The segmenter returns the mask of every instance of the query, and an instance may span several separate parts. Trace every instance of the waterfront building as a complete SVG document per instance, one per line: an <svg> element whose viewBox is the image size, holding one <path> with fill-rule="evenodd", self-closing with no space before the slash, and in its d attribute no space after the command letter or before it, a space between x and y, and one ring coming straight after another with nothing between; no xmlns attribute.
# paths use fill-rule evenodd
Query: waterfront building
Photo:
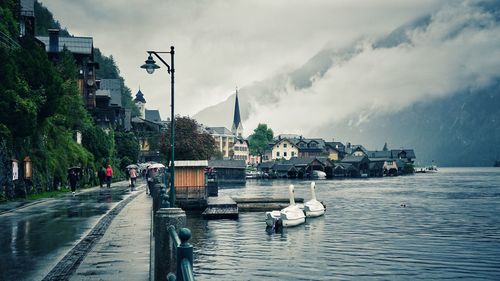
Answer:
<svg viewBox="0 0 500 281"><path fill-rule="evenodd" d="M246 162L245 163L249 164L250 160L249 159L249 145L248 140L244 139L240 137L237 137L234 142L232 159L237 160L243 160Z"/></svg>
<svg viewBox="0 0 500 281"><path fill-rule="evenodd" d="M292 158L292 157L296 157L299 156L299 150L295 143L294 142L290 140L285 138L286 139L281 139L279 140L272 146L271 151L271 155L270 159L274 160L279 159L283 159L288 160Z"/></svg>
<svg viewBox="0 0 500 281"><path fill-rule="evenodd" d="M245 161L241 160L208 160L208 167L216 173L217 177L217 181L219 185L232 184L244 184L246 181L246 172L245 174L246 165Z"/></svg>
<svg viewBox="0 0 500 281"><path fill-rule="evenodd" d="M36 39L43 43L48 54L49 59L55 63L59 62L59 53L65 49L66 49L72 53L78 68L79 72L77 79L77 84L84 102L85 107L91 112L96 106L96 92L97 88L95 71L99 68L99 64L94 61L93 37L63 37L59 35L60 29L48 29L49 36L37 36Z"/></svg>
<svg viewBox="0 0 500 281"><path fill-rule="evenodd" d="M207 132L214 138L216 145L217 150L221 153L222 157L229 160L231 155L230 150L232 151L236 138L236 136L228 129L224 127L206 127Z"/></svg>

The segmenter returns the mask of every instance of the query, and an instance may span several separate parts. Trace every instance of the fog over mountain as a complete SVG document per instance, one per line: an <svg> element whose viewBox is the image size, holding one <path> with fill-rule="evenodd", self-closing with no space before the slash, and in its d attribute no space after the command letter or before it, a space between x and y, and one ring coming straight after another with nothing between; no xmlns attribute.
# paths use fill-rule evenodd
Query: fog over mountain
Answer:
<svg viewBox="0 0 500 281"><path fill-rule="evenodd" d="M386 140L393 148L412 147L416 149L418 159L423 163L435 160L443 165L491 165L493 160L500 157L498 150L484 147L484 145L499 143L499 96L498 88L500 71L500 3L496 1L458 1L444 6L430 15L416 19L381 38L362 38L352 43L350 47L339 49L334 46L325 49L315 55L300 68L288 73L283 73L242 88L239 92L241 114L246 134L250 134L258 123L266 123L277 133L296 133L311 137L335 138L340 141L365 144L369 149L381 149ZM231 96L226 101L203 110L193 117L205 124L230 126L235 96Z"/></svg>

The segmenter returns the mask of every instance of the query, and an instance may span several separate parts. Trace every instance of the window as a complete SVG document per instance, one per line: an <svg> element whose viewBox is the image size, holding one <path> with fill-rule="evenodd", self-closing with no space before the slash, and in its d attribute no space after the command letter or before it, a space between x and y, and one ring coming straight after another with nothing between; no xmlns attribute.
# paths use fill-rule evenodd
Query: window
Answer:
<svg viewBox="0 0 500 281"><path fill-rule="evenodd" d="M287 157L287 152L284 152L283 155L285 157Z"/></svg>
<svg viewBox="0 0 500 281"><path fill-rule="evenodd" d="M293 150L291 153L292 158L293 157L295 156L295 152Z"/></svg>
<svg viewBox="0 0 500 281"><path fill-rule="evenodd" d="M276 152L276 157L280 157L280 152Z"/></svg>
<svg viewBox="0 0 500 281"><path fill-rule="evenodd" d="M282 145L284 146L282 147L287 148L287 144L286 143Z"/></svg>

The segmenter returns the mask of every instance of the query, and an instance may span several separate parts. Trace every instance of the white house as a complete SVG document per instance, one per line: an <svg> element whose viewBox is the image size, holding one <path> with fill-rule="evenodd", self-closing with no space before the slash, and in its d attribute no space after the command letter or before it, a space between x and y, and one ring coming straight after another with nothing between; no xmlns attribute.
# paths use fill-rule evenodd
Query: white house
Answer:
<svg viewBox="0 0 500 281"><path fill-rule="evenodd" d="M284 159L288 160L293 157L297 157L298 155L299 150L297 146L291 141L287 139L281 139L273 145L271 155L271 159Z"/></svg>

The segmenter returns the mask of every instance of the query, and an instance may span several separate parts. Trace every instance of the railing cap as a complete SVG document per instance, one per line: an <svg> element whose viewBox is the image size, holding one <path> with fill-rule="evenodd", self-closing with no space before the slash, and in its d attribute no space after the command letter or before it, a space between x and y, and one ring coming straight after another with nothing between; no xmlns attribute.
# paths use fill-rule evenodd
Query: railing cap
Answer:
<svg viewBox="0 0 500 281"><path fill-rule="evenodd" d="M181 241L181 243L187 242L191 237L192 235L191 230L187 228L181 228L179 231L179 237Z"/></svg>

